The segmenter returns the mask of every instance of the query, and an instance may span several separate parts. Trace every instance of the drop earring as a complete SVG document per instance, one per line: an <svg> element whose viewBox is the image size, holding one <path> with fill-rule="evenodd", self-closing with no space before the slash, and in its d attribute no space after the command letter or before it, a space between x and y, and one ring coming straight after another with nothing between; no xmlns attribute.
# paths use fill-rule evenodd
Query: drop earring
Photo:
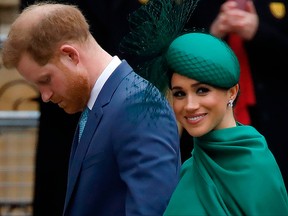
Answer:
<svg viewBox="0 0 288 216"><path fill-rule="evenodd" d="M232 108L233 106L233 100L231 98L228 102L228 106Z"/></svg>

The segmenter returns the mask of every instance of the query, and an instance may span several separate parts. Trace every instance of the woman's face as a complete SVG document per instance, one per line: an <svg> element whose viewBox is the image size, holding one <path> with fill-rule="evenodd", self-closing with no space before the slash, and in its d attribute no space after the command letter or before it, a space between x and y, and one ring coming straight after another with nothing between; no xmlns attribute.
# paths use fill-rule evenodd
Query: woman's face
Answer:
<svg viewBox="0 0 288 216"><path fill-rule="evenodd" d="M179 122L187 131L191 136L198 137L203 135L213 130L230 127L232 122L235 124L235 121L233 116L233 112L231 108L227 106L229 99L231 99L231 93L229 90L225 90L213 87L209 85L201 83L193 79L188 78L184 76L174 73L172 77L171 83L173 99L173 107L176 117Z"/></svg>

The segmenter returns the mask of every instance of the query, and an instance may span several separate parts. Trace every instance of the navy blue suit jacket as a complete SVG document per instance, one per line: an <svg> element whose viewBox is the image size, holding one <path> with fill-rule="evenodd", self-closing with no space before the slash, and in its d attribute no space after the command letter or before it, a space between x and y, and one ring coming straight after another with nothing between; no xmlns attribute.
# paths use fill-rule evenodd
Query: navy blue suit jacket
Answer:
<svg viewBox="0 0 288 216"><path fill-rule="evenodd" d="M64 216L108 216L141 215L158 216L162 215L178 181L180 164L179 137L177 125L173 111L165 98L154 88L149 87L149 83L135 73L125 60L123 61L109 78L103 87L89 115L81 140L78 145L78 131L75 135L70 158L67 190L64 211Z"/></svg>

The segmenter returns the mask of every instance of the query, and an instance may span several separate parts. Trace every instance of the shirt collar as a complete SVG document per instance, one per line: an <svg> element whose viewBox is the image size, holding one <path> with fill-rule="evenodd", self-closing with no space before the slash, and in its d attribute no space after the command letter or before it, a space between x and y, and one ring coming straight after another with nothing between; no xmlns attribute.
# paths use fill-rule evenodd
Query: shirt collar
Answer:
<svg viewBox="0 0 288 216"><path fill-rule="evenodd" d="M114 56L112 60L104 70L96 81L93 88L91 93L90 98L87 105L91 111L97 98L103 86L110 76L121 63L121 61L118 56Z"/></svg>

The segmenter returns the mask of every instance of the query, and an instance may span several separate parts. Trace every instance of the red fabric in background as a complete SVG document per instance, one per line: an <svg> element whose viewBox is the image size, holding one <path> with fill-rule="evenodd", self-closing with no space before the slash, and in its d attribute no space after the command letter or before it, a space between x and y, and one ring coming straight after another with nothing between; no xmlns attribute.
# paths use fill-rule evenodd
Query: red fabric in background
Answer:
<svg viewBox="0 0 288 216"><path fill-rule="evenodd" d="M235 116L237 121L244 124L251 124L251 120L248 108L256 104L253 81L252 78L249 64L246 52L243 46L243 41L238 35L232 34L229 37L228 42L231 48L232 48L236 55L239 61L240 65L240 78L239 82L240 86L240 94L238 100L234 109Z"/></svg>

